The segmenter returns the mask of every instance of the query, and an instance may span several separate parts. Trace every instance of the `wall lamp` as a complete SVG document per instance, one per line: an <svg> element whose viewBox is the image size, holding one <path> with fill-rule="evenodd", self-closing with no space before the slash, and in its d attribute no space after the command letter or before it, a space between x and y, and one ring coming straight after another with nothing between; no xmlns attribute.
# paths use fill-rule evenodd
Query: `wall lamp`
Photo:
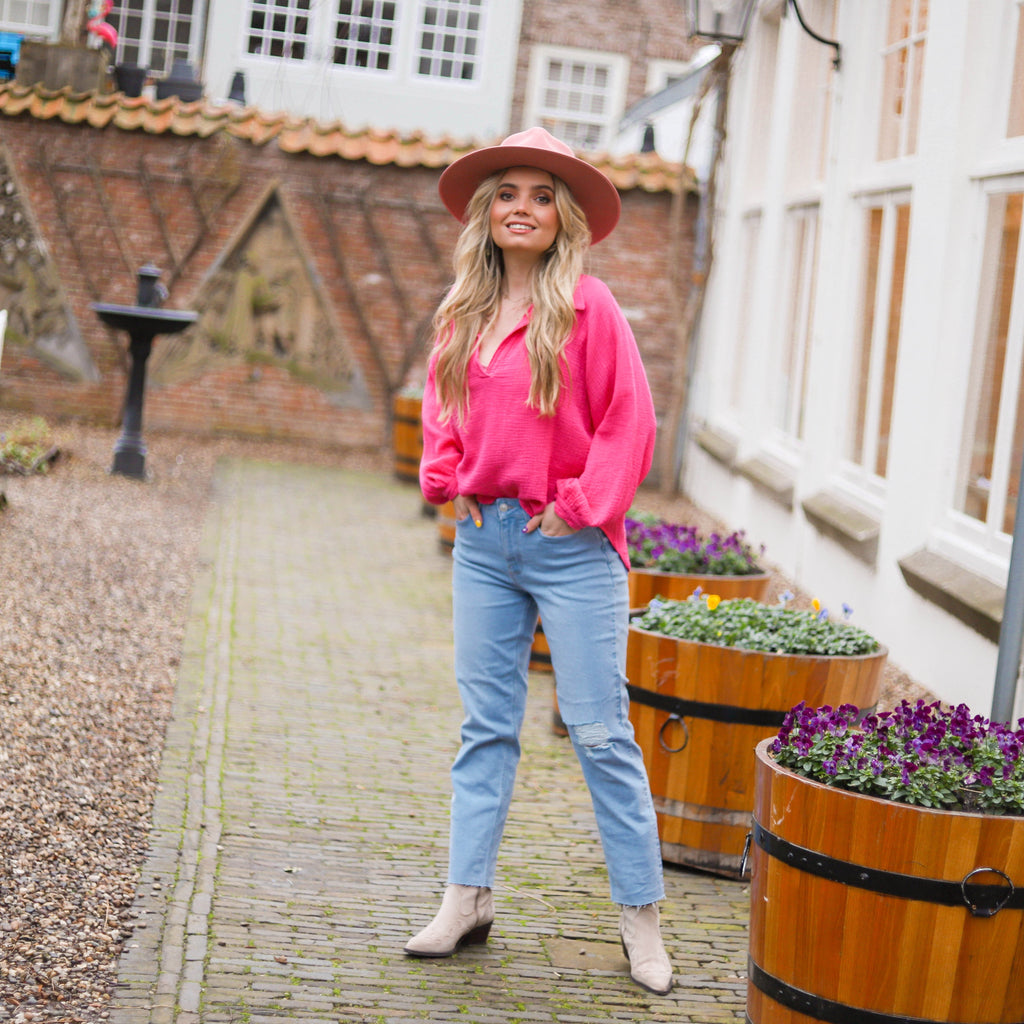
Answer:
<svg viewBox="0 0 1024 1024"><path fill-rule="evenodd" d="M687 4L690 16L691 34L727 45L738 46L743 42L757 0L688 0ZM788 5L792 7L802 29L816 41L834 48L833 67L838 70L841 64L841 48L839 42L825 38L810 28L806 22L796 0L787 0Z"/></svg>

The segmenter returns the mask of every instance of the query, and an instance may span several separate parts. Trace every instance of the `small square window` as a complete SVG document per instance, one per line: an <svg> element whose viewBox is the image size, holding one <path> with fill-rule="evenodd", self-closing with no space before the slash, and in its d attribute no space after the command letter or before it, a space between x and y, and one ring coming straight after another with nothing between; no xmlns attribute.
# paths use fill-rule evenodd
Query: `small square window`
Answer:
<svg viewBox="0 0 1024 1024"><path fill-rule="evenodd" d="M419 75L466 82L475 80L477 76L477 61L469 59L478 54L482 27L481 13L484 8L484 0L424 0L417 44L417 67ZM444 32L436 31L443 26Z"/></svg>

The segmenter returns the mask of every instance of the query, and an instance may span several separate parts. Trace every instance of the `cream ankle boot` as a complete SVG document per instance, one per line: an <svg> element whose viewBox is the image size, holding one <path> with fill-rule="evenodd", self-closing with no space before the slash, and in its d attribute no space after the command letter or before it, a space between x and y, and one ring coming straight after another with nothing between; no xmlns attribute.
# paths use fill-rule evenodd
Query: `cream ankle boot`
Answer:
<svg viewBox="0 0 1024 1024"><path fill-rule="evenodd" d="M450 884L445 891L440 909L430 924L410 940L404 948L404 953L419 957L440 958L450 956L466 943L482 943L486 942L494 917L493 896L490 888Z"/></svg>
<svg viewBox="0 0 1024 1024"><path fill-rule="evenodd" d="M657 995L667 995L673 984L672 967L660 935L660 920L658 903L637 907L623 906L620 921L620 934L624 953L629 961L632 981Z"/></svg>

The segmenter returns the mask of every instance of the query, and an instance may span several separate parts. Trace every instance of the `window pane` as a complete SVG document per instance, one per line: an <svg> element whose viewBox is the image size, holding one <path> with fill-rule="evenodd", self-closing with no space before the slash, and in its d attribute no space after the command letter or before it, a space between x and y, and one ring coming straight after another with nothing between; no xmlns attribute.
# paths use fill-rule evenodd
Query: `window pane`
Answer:
<svg viewBox="0 0 1024 1024"><path fill-rule="evenodd" d="M887 327L885 359L883 372L875 467L876 475L886 476L898 355L910 214L910 205L898 205L896 209L896 234L890 290L889 314Z"/></svg>
<svg viewBox="0 0 1024 1024"><path fill-rule="evenodd" d="M1018 7L1018 25L1011 88L1009 116L1007 130L1007 137L1015 137L1024 135L1024 9Z"/></svg>
<svg viewBox="0 0 1024 1024"><path fill-rule="evenodd" d="M193 4L193 0L116 0L107 19L119 32L117 61L143 64L157 77L170 71L175 60L192 60L191 46L199 20L204 16L202 6Z"/></svg>
<svg viewBox="0 0 1024 1024"><path fill-rule="evenodd" d="M744 218L742 226L742 256L743 262L741 295L753 295L757 282L758 251L761 223L761 216L759 212L750 214ZM741 302L739 305L733 363L737 367L745 366L749 337L751 302ZM743 391L744 375L738 371L732 375L731 401L733 408L740 408L743 403Z"/></svg>
<svg viewBox="0 0 1024 1024"><path fill-rule="evenodd" d="M824 180L828 132L834 74L831 51L802 32L799 39L795 79L791 102L792 114L787 163L787 182L794 191L802 191ZM814 0L805 16L814 18L813 24L822 26L824 34L835 38L835 0Z"/></svg>
<svg viewBox="0 0 1024 1024"><path fill-rule="evenodd" d="M908 58L907 48L900 48L894 52L886 55L884 59L883 80L883 105L881 115L878 160L888 160L897 157L900 151L900 134L904 111L906 84L906 65Z"/></svg>
<svg viewBox="0 0 1024 1024"><path fill-rule="evenodd" d="M920 100L922 88L923 67L924 61L924 42L916 42L911 50L911 72L912 82L907 99L907 133L904 155L912 155L916 153L918 131L920 119Z"/></svg>
<svg viewBox="0 0 1024 1024"><path fill-rule="evenodd" d="M856 394L850 452L850 459L859 464L863 461L868 400L870 392L870 372L881 242L883 215L881 207L868 210L868 219L865 252L863 306L860 346L854 367Z"/></svg>
<svg viewBox="0 0 1024 1024"><path fill-rule="evenodd" d="M890 46L908 38L911 33L913 12L913 0L891 0L889 11L888 28L886 38L886 44Z"/></svg>
<svg viewBox="0 0 1024 1024"><path fill-rule="evenodd" d="M767 162L769 145L773 132L774 98L780 36L779 20L765 19L760 22L751 71L754 83L751 123L758 129L748 134L748 150L744 172L744 188L748 197L755 202L762 202L765 177L764 170Z"/></svg>
<svg viewBox="0 0 1024 1024"><path fill-rule="evenodd" d="M308 0L250 0L248 50L249 54L296 60L304 59L308 42L310 6Z"/></svg>
<svg viewBox="0 0 1024 1024"><path fill-rule="evenodd" d="M1000 401L1005 371L1006 350L1015 280L1016 259L1020 239L1021 215L1024 196L1017 194L991 196L982 270L983 291L979 298L979 308L968 410L969 421L965 431L960 488L960 510L983 522L987 521L993 475ZM1016 464L1011 467L1015 478L1019 469L1019 448ZM1018 415L1017 438L1019 443L1020 419ZM1012 489L1015 496L1018 479Z"/></svg>
<svg viewBox="0 0 1024 1024"><path fill-rule="evenodd" d="M817 207L790 213L789 244L788 293L785 328L779 368L779 386L777 390L780 400L775 424L785 433L797 438L804 437L804 419L811 327L813 318L816 262L815 255L817 220Z"/></svg>
<svg viewBox="0 0 1024 1024"><path fill-rule="evenodd" d="M51 23L59 21L60 4L55 0L0 0L0 30L16 33L38 34L39 30L47 28Z"/></svg>
<svg viewBox="0 0 1024 1024"><path fill-rule="evenodd" d="M546 86L543 92L543 108L540 112L540 119L544 126L559 138L576 148L591 149L601 147L606 137L608 113L612 107L611 96L612 72L608 66L591 61L556 59L549 59L546 68Z"/></svg>
<svg viewBox="0 0 1024 1024"><path fill-rule="evenodd" d="M928 7L925 0L890 0L888 25L885 46L882 52L882 103L879 121L878 160L888 160L916 153L921 85L924 65Z"/></svg>
<svg viewBox="0 0 1024 1024"><path fill-rule="evenodd" d="M418 40L417 59L418 74L427 76L462 81L473 81L477 76L478 63L476 58L481 32L481 14L485 7L485 0L426 0L423 8ZM433 26L442 26L442 31L435 31Z"/></svg>

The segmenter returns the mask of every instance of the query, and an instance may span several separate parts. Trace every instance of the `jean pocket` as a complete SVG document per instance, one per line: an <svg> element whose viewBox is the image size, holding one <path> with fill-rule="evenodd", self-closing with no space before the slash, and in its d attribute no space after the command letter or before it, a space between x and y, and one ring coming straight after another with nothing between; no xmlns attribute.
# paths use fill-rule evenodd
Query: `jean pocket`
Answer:
<svg viewBox="0 0 1024 1024"><path fill-rule="evenodd" d="M584 540L589 539L591 532L593 528L588 527L580 529L568 534L548 535L540 528L536 531L545 541L555 544L562 543L567 543L574 540Z"/></svg>

